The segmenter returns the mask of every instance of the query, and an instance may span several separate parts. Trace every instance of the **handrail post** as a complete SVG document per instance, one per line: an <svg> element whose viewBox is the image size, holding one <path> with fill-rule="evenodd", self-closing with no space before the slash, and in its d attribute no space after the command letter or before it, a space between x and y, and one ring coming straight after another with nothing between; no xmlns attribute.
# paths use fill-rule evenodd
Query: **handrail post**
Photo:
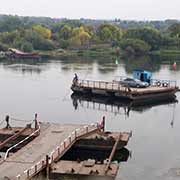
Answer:
<svg viewBox="0 0 180 180"><path fill-rule="evenodd" d="M46 155L46 176L48 180L49 178L49 169L50 171L49 164L49 157L50 156Z"/></svg>
<svg viewBox="0 0 180 180"><path fill-rule="evenodd" d="M43 168L44 166L44 161L43 159L41 163L43 164L41 164Z"/></svg>
<svg viewBox="0 0 180 180"><path fill-rule="evenodd" d="M75 140L77 137L77 131L75 129Z"/></svg>
<svg viewBox="0 0 180 180"><path fill-rule="evenodd" d="M51 163L52 163L54 159L53 154L51 156Z"/></svg>
<svg viewBox="0 0 180 180"><path fill-rule="evenodd" d="M35 165L35 173L37 173L37 165Z"/></svg>
<svg viewBox="0 0 180 180"><path fill-rule="evenodd" d="M89 79L87 82L89 88Z"/></svg>

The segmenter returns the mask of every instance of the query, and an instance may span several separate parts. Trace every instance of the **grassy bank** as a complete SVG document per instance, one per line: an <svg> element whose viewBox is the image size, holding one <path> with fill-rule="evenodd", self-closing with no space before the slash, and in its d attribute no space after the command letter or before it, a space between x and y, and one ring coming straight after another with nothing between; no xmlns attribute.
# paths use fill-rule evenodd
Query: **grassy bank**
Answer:
<svg viewBox="0 0 180 180"><path fill-rule="evenodd" d="M159 50L157 51L153 51L148 54L152 56L153 56L158 59L162 62L168 61L166 62L176 61L174 60L179 61L180 59L180 50Z"/></svg>
<svg viewBox="0 0 180 180"><path fill-rule="evenodd" d="M83 50L85 49L81 50L83 49L75 50L66 50L60 49L49 51L35 51L38 52L41 56L43 58L49 58L56 59L68 57L77 57L75 56L80 57L106 57L111 56L118 55L117 50L114 48L108 48L106 49L89 49Z"/></svg>
<svg viewBox="0 0 180 180"><path fill-rule="evenodd" d="M159 51L154 51L150 52L151 55L164 56L173 56L171 57L175 56L179 56L180 58L180 50L157 50Z"/></svg>

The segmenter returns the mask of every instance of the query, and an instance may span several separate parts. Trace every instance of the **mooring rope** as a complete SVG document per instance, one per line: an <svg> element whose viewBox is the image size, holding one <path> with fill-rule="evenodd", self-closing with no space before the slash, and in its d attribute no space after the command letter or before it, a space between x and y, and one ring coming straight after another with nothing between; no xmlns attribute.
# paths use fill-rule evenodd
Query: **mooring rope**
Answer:
<svg viewBox="0 0 180 180"><path fill-rule="evenodd" d="M67 97L70 93L71 89L69 89L62 99L62 101L68 100L66 99Z"/></svg>
<svg viewBox="0 0 180 180"><path fill-rule="evenodd" d="M10 119L14 121L26 122L30 122L34 120L25 120L14 118L11 117Z"/></svg>

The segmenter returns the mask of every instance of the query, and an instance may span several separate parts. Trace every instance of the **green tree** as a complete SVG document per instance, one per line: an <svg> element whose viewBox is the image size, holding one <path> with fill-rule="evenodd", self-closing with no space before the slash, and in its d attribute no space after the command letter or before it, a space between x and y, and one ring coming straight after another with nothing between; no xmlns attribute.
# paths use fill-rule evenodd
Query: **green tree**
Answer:
<svg viewBox="0 0 180 180"><path fill-rule="evenodd" d="M137 39L124 39L120 42L119 46L128 53L131 54L135 54L140 55L145 54L149 51L151 47L145 42L141 40Z"/></svg>
<svg viewBox="0 0 180 180"><path fill-rule="evenodd" d="M45 39L41 42L40 43L38 49L41 50L51 50L55 49L55 45L53 41Z"/></svg>
<svg viewBox="0 0 180 180"><path fill-rule="evenodd" d="M1 19L0 24L0 32L9 32L22 28L23 23L22 22L20 18L21 17L15 16L10 16L12 15L8 16L6 15Z"/></svg>
<svg viewBox="0 0 180 180"><path fill-rule="evenodd" d="M60 40L61 39L66 40L70 39L70 38L72 34L72 28L68 25L64 25L61 29L59 33Z"/></svg>
<svg viewBox="0 0 180 180"><path fill-rule="evenodd" d="M114 25L108 24L102 24L98 29L98 35L102 41L108 42L119 41L120 41L121 37L122 39L122 33L123 35L122 29Z"/></svg>
<svg viewBox="0 0 180 180"><path fill-rule="evenodd" d="M101 40L103 41L107 41L108 42L112 40L112 34L109 28L108 27L104 27L104 29L103 27L99 34Z"/></svg>
<svg viewBox="0 0 180 180"><path fill-rule="evenodd" d="M15 39L19 38L19 34L18 31L14 31L10 32L5 32L0 34L0 41L5 44L9 44L7 45L14 44L12 43L16 40Z"/></svg>
<svg viewBox="0 0 180 180"><path fill-rule="evenodd" d="M73 45L76 46L88 46L89 44L89 43L91 36L88 32L86 32L83 26L75 28L74 28L72 32L72 36L71 40L70 40Z"/></svg>
<svg viewBox="0 0 180 180"><path fill-rule="evenodd" d="M168 28L168 32L170 33L170 36L179 38L180 36L180 23L176 23L172 25Z"/></svg>
<svg viewBox="0 0 180 180"><path fill-rule="evenodd" d="M133 29L131 29L127 30L127 31L124 36L124 38L136 39L140 39L140 40L144 41L150 45L152 50L160 49L158 48L161 46L161 42L162 38L160 33L157 29L148 27L145 28Z"/></svg>
<svg viewBox="0 0 180 180"><path fill-rule="evenodd" d="M50 39L52 35L51 30L46 27L45 27L41 25L34 25L36 26L32 26L34 27L32 28L34 32L36 32L42 36L42 37L46 39Z"/></svg>
<svg viewBox="0 0 180 180"><path fill-rule="evenodd" d="M34 31L30 30L26 31L24 39L26 39L24 40L32 44L34 48L34 49L39 50L53 50L55 47L55 43L52 41L48 39L46 39L38 33Z"/></svg>
<svg viewBox="0 0 180 180"><path fill-rule="evenodd" d="M24 42L23 44L22 42L21 49L22 51L27 52L32 52L34 48L33 49L33 45L29 42Z"/></svg>
<svg viewBox="0 0 180 180"><path fill-rule="evenodd" d="M0 43L0 51L7 51L8 49L7 45Z"/></svg>

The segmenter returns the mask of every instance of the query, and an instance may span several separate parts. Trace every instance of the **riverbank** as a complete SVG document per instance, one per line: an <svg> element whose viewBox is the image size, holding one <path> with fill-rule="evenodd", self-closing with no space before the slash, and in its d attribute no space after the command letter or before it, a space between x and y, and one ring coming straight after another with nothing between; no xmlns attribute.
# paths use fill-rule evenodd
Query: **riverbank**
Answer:
<svg viewBox="0 0 180 180"><path fill-rule="evenodd" d="M40 56L42 60L45 59L57 59L82 57L89 58L106 58L113 59L119 57L125 59L129 59L130 56L132 58L130 59L135 59L137 60L144 56L152 56L164 61L165 60L179 60L180 58L180 50L169 50L165 49L154 51L150 51L145 54L130 54L124 50L121 49L117 47L111 47L99 48L95 47L97 48L81 49L57 49L46 51L33 51L33 53L36 53ZM4 60L8 58L4 56L0 56L0 60Z"/></svg>
<svg viewBox="0 0 180 180"><path fill-rule="evenodd" d="M164 57L168 58L166 57L170 58L168 57L176 58L180 58L180 50L175 50L171 49L173 50L163 49L161 50L153 51L149 52L150 55L162 57L164 58Z"/></svg>
<svg viewBox="0 0 180 180"><path fill-rule="evenodd" d="M119 53L116 48L102 48L98 49L86 49L70 50L59 49L48 51L34 51L38 53L39 53L42 58L49 58L56 59L68 57L98 57L102 57L115 56L119 55Z"/></svg>

